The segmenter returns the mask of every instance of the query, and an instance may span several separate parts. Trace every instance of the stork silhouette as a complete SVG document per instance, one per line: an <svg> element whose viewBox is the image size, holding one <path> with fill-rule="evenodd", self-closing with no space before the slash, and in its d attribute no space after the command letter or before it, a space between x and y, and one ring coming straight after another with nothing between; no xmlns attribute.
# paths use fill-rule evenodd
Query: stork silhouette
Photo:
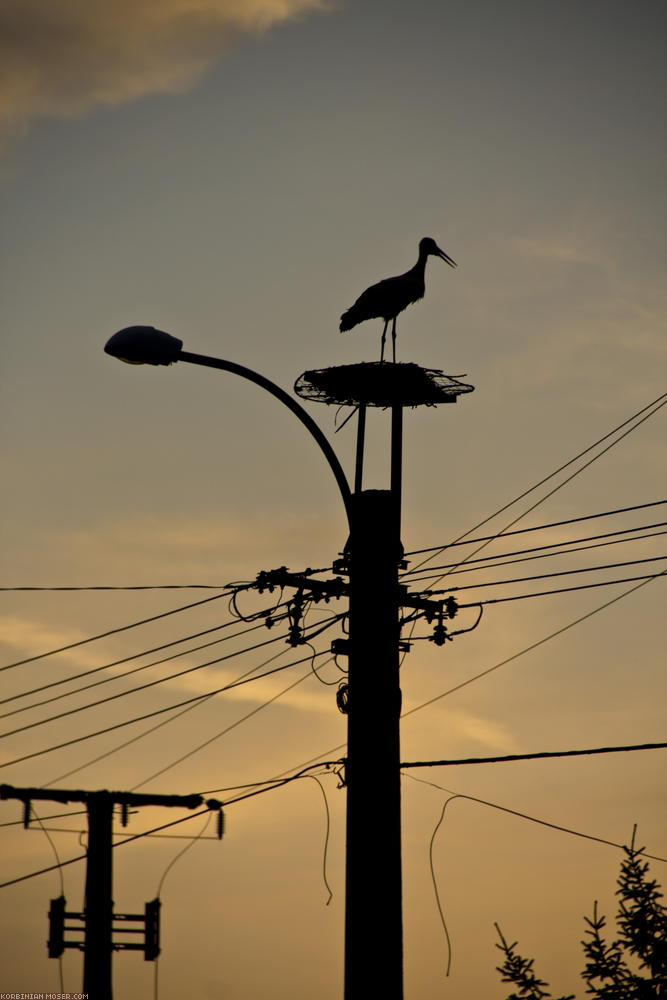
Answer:
<svg viewBox="0 0 667 1000"><path fill-rule="evenodd" d="M440 257L452 267L457 267L456 262L440 249L432 238L427 237L420 239L418 260L410 270L401 275L385 279L371 286L363 292L352 306L341 315L340 332L348 331L363 321L373 318L382 318L384 322L381 344L381 361L383 361L388 323L392 320L392 337L393 361L396 362L396 317L409 305L424 297L425 289L425 271L426 261L429 255Z"/></svg>

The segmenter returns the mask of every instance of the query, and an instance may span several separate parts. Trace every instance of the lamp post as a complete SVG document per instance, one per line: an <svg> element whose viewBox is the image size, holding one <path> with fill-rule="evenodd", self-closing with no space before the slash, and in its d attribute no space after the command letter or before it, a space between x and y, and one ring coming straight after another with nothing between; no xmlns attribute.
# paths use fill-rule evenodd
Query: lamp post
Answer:
<svg viewBox="0 0 667 1000"><path fill-rule="evenodd" d="M345 771L347 795L345 961L345 1000L368 1000L369 995L396 1000L403 997L399 718L400 714L399 672L398 567L402 552L400 541L400 407L392 408L392 490L361 490L364 407L359 410L359 441L354 495L350 490L343 468L323 432L300 404L267 378L236 363L184 351L180 339L151 327L135 326L114 333L105 346L105 352L130 364L168 365L180 361L231 372L260 386L286 405L311 433L333 472L346 510L350 534L344 553L350 577L349 597L348 750Z"/></svg>

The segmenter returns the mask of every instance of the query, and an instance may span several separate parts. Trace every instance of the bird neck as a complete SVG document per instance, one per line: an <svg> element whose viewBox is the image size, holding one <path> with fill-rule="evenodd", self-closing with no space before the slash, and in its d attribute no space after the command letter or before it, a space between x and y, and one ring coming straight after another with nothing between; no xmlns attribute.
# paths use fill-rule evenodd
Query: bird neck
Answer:
<svg viewBox="0 0 667 1000"><path fill-rule="evenodd" d="M428 251L420 248L417 262L412 269L412 273L417 277L421 277L423 280L425 273L425 268L428 255Z"/></svg>

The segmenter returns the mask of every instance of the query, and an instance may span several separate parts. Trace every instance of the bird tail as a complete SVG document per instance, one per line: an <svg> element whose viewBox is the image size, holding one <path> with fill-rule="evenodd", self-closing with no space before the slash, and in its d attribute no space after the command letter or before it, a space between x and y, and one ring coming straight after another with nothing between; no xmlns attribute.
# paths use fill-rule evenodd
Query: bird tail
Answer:
<svg viewBox="0 0 667 1000"><path fill-rule="evenodd" d="M349 331L361 321L361 317L357 313L354 306L353 306L341 315L339 330L342 332Z"/></svg>

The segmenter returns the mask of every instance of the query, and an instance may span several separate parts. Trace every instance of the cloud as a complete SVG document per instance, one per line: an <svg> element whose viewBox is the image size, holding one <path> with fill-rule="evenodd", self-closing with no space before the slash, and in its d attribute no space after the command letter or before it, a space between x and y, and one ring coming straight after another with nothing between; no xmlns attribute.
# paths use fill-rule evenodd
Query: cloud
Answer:
<svg viewBox="0 0 667 1000"><path fill-rule="evenodd" d="M178 93L193 85L239 36L264 31L276 24L323 7L325 0L95 0L59 0L55 3L38 0L5 0L0 9L0 116L6 127L15 128L32 115L77 115L97 106L112 106L154 94Z"/></svg>

